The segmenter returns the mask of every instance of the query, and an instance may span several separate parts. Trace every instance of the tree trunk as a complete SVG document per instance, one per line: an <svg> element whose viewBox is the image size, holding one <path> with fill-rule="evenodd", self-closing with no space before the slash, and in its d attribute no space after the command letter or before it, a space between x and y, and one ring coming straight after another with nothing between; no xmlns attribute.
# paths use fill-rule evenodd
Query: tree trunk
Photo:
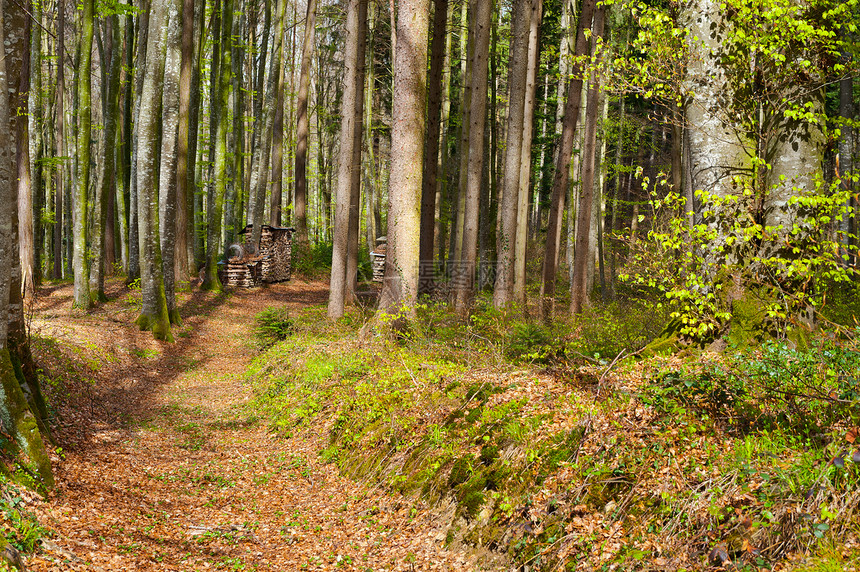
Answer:
<svg viewBox="0 0 860 572"><path fill-rule="evenodd" d="M140 243L141 245L139 210L140 202L138 180L138 173L140 142L140 110L143 97L136 97L134 103L134 111L132 141L132 157L130 165L129 204L129 262L127 276L127 282L132 283L141 277ZM138 20L138 33L137 52L134 69L135 73L135 88L134 93L142 94L147 56L149 29L149 0L141 0L141 6L144 10Z"/></svg>
<svg viewBox="0 0 860 572"><path fill-rule="evenodd" d="M90 171L91 115L91 72L94 25L93 14L95 0L82 0L83 10L81 18L81 34L80 39L81 57L78 73L78 122L76 152L78 164L75 185L73 217L74 233L73 256L74 278L74 307L88 309L92 304L89 283L89 272L90 264L87 249L88 225L88 195L90 180Z"/></svg>
<svg viewBox="0 0 860 572"><path fill-rule="evenodd" d="M144 75L142 88L138 132L137 181L141 292L142 303L141 314L136 321L141 330L151 330L156 339L173 341L165 290L159 223L159 183L158 134L161 121L159 112L162 103L168 23L168 0L154 0L150 9L147 45L146 68L140 71Z"/></svg>
<svg viewBox="0 0 860 572"><path fill-rule="evenodd" d="M427 44L429 20L429 0L401 0L397 20L397 34L398 44L394 66L392 150L389 185L389 228L385 277L379 305L382 312L391 315L404 309L406 318L414 318L414 305L417 299L417 263L419 255L420 206L425 115Z"/></svg>
<svg viewBox="0 0 860 572"><path fill-rule="evenodd" d="M507 141L500 213L501 223L497 239L497 275L493 300L495 307L502 308L509 305L513 300L515 243L517 235L517 214L520 183L520 165L522 160L523 132L526 97L526 85L529 62L529 45L531 2L516 2L512 18L511 55L509 85L509 105L507 127Z"/></svg>
<svg viewBox="0 0 860 572"><path fill-rule="evenodd" d="M310 79L310 71L314 45L316 8L317 0L308 0L308 4L305 33L302 54L299 87L297 95L297 112L295 186L294 198L296 237L300 254L309 242L307 224L307 165L309 130L308 100Z"/></svg>
<svg viewBox="0 0 860 572"><path fill-rule="evenodd" d="M583 83L581 57L588 53L589 43L586 31L591 27L595 4L594 0L584 0L580 17L577 26L575 52L576 58L567 87L567 99L562 115L563 121L552 190L548 227L543 260L541 291L539 301L541 305L540 314L545 321L551 320L554 313L555 295L555 285L559 261L559 250L563 212L565 208L565 200L570 184L571 160L580 112L582 89ZM570 205L572 214L574 205Z"/></svg>
<svg viewBox="0 0 860 572"><path fill-rule="evenodd" d="M205 0L194 1L195 36L194 55L194 68L191 75L191 92L189 104L189 129L187 183L188 193L186 199L187 219L189 223L187 230L188 241L186 254L191 275L197 275L198 269L204 258L203 237L204 218L203 209L195 210L195 206L203 195L199 192L197 160L197 156L199 145L200 105L201 63L203 55L205 24Z"/></svg>
<svg viewBox="0 0 860 572"><path fill-rule="evenodd" d="M585 114L585 132L583 150L583 171L579 205L577 216L576 247L574 261L573 282L571 286L571 312L575 315L580 314L588 303L589 298L588 285L588 274L589 256L592 252L590 243L595 169L596 142L599 99L600 79L596 76L590 80ZM603 38L605 9L601 4L595 9L593 22L594 58L599 65L600 55L597 50L598 46L596 39Z"/></svg>
<svg viewBox="0 0 860 572"><path fill-rule="evenodd" d="M35 291L35 254L36 250L33 212L34 192L31 175L30 139L28 114L29 104L31 67L30 48L30 19L26 20L24 52L21 71L14 104L16 108L15 135L16 143L17 179L18 241L22 286L26 295L32 296ZM37 161L38 157L32 158Z"/></svg>
<svg viewBox="0 0 860 572"><path fill-rule="evenodd" d="M430 294L433 289L435 270L433 261L434 249L439 160L441 122L443 78L448 10L448 0L434 0L434 9L433 32L431 43L430 70L428 80L428 109L422 190L420 242L419 253L419 294Z"/></svg>
<svg viewBox="0 0 860 572"><path fill-rule="evenodd" d="M183 0L181 43L181 57L179 87L178 132L176 179L176 237L175 262L176 276L183 282L191 277L191 259L188 255L189 249L189 225L193 215L189 210L189 196L195 190L189 183L189 152L191 87L194 53L194 0Z"/></svg>
<svg viewBox="0 0 860 572"><path fill-rule="evenodd" d="M352 301L346 298L355 291L347 285L353 280L348 271L348 254L352 239L357 239L357 224L355 237L350 236L351 221L354 217L357 223L357 212L352 212L356 206L353 201L360 185L362 121L363 117L364 53L366 30L367 0L350 0L347 9L343 92L341 103L341 132L338 165L335 217L333 232L333 252L328 311L329 318L337 319L343 316L345 304Z"/></svg>
<svg viewBox="0 0 860 572"><path fill-rule="evenodd" d="M122 31L119 16L111 16L109 20L110 36L110 62L103 62L110 67L105 75L107 80L104 125L104 143L99 168L99 193L94 220L95 224L92 230L92 264L90 278L90 288L93 298L99 301L107 301L104 289L104 280L106 264L106 236L107 216L113 216L113 212L109 210L109 199L115 179L115 157L117 129L117 119L119 115L119 98L122 55Z"/></svg>
<svg viewBox="0 0 860 572"><path fill-rule="evenodd" d="M63 157L65 153L64 124L65 59L63 56L65 52L65 9L64 2L58 2L57 42L57 67L56 102L56 114L57 120L55 132L58 156ZM63 199L64 195L64 181L65 161L57 165L54 207L55 214L54 235L54 261L52 275L55 280L63 279L63 233L64 223L63 219L64 209Z"/></svg>
<svg viewBox="0 0 860 572"><path fill-rule="evenodd" d="M283 187L284 113L286 57L287 52L282 30L281 35L281 48L278 58L280 62L278 69L277 89L275 101L275 112L272 141L272 170L269 217L269 225L279 227L282 219ZM282 23L282 28L286 26L286 13L281 17ZM282 0L284 4L284 13L287 5L286 0Z"/></svg>
<svg viewBox="0 0 860 572"><path fill-rule="evenodd" d="M50 490L54 484L50 463L40 429L43 413L34 399L27 400L25 390L30 392L32 397L41 398L24 331L23 302L21 295L21 269L19 263L16 168L12 161L16 150L16 138L11 118L16 111L10 97L10 78L20 78L27 64L26 49L29 39L27 33L27 15L18 2L2 1L0 5L0 43L4 52L0 58L0 133L9 134L0 144L4 147L0 153L0 317L0 383L0 424L5 435L10 438L4 446L12 457L35 469L35 485L44 491ZM19 97L26 101L26 95L19 93Z"/></svg>
<svg viewBox="0 0 860 572"><path fill-rule="evenodd" d="M473 47L472 52L469 122L469 157L467 167L467 183L464 206L463 243L462 255L456 263L455 275L452 279L455 296L455 310L462 318L467 315L474 292L474 281L476 265L480 200L484 161L488 68L490 32L494 1L489 0L472 2Z"/></svg>
<svg viewBox="0 0 860 572"><path fill-rule="evenodd" d="M45 169L40 160L45 154L45 139L44 134L45 122L43 112L45 101L43 93L42 68L42 31L44 11L40 3L34 3L32 8L35 25L31 25L30 50L30 67L32 71L32 86L28 101L33 154L32 179L34 192L30 217L32 217L34 245L32 258L29 263L33 269L32 277L33 291L29 291L28 282L24 276L24 289L27 296L32 296L42 280L42 251L45 246L44 242L46 229L42 222L42 211L48 201L45 192L49 187L45 177ZM49 252L45 249L48 256Z"/></svg>
<svg viewBox="0 0 860 572"><path fill-rule="evenodd" d="M228 119L227 113L229 104L231 81L231 40L233 25L233 0L222 0L221 19L219 75L217 90L217 110L215 140L214 192L211 201L208 220L207 257L205 275L201 289L217 291L223 289L217 271L222 252L221 245L221 228L228 173L227 165L228 153L227 145Z"/></svg>
<svg viewBox="0 0 860 572"><path fill-rule="evenodd" d="M528 232L528 201L530 193L532 146L536 105L537 75L539 64L539 39L543 0L532 0L530 23L525 109L522 135L523 141L521 150L520 175L517 216L517 227L515 243L514 301L527 311L526 296L526 255Z"/></svg>
<svg viewBox="0 0 860 572"><path fill-rule="evenodd" d="M180 81L180 71L182 56L182 27L181 22L182 0L166 0L169 2L165 54L162 108L162 132L159 188L159 214L160 244L165 296L170 323L180 325L181 321L175 298L176 268L176 240L177 178Z"/></svg>

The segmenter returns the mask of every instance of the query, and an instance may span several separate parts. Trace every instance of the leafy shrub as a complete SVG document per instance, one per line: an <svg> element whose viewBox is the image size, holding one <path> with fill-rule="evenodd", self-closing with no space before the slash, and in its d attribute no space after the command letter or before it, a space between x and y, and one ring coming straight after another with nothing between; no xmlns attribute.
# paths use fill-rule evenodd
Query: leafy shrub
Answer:
<svg viewBox="0 0 860 572"><path fill-rule="evenodd" d="M728 356L725 363L710 362L700 371L688 373L681 371L661 375L652 383L642 400L670 413L674 403L724 416L740 432L777 429L806 438L818 438L841 424L860 422L860 350L855 342L840 342L828 339L818 342L806 350L794 349L783 343L774 341L765 343L757 350L747 349Z"/></svg>
<svg viewBox="0 0 860 572"><path fill-rule="evenodd" d="M254 336L258 346L262 349L268 348L278 342L284 340L293 333L294 327L293 322L289 317L286 308L279 308L273 307L260 312L255 319L256 325L254 331Z"/></svg>

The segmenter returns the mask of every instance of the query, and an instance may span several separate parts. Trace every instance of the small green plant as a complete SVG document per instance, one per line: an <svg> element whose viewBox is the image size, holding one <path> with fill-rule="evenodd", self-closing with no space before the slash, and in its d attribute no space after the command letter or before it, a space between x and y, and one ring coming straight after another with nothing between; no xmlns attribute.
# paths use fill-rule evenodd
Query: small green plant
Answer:
<svg viewBox="0 0 860 572"><path fill-rule="evenodd" d="M261 349L265 349L280 341L287 339L294 331L294 325L288 314L286 308L271 307L261 312L257 315L255 320L256 324L254 331L254 335L257 345Z"/></svg>

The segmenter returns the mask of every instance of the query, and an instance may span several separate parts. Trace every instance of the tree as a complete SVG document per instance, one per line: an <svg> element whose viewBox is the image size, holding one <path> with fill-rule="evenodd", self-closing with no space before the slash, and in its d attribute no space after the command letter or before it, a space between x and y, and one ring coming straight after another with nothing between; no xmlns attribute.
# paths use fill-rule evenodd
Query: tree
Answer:
<svg viewBox="0 0 860 572"><path fill-rule="evenodd" d="M310 72L315 33L315 21L317 0L308 0L305 31L302 52L299 85L297 96L297 118L295 164L295 187L294 196L296 239L300 249L308 243L307 214L307 162L309 131L308 99L310 80Z"/></svg>
<svg viewBox="0 0 860 572"><path fill-rule="evenodd" d="M116 151L117 121L119 114L119 99L122 56L122 28L118 15L111 15L109 21L110 41L108 45L110 55L109 62L102 62L108 69L105 75L107 86L104 106L104 141L100 161L99 188L98 199L95 205L94 227L92 231L92 266L90 270L90 289L94 299L104 302L107 298L104 292L106 231L108 216L113 217L113 212L109 212L109 195L116 180L115 166L116 162Z"/></svg>
<svg viewBox="0 0 860 572"><path fill-rule="evenodd" d="M177 162L176 171L176 246L175 250L176 266L176 275L184 280L190 277L193 259L193 237L189 235L189 226L193 217L191 195L194 190L189 172L193 175L193 169L190 169L190 160L191 89L194 54L194 27L195 23L194 0L183 0L179 90Z"/></svg>
<svg viewBox="0 0 860 572"><path fill-rule="evenodd" d="M419 256L419 294L429 294L432 289L433 273L434 242L436 237L437 181L439 174L439 154L442 113L442 100L448 95L443 93L443 75L446 58L446 33L448 14L448 0L434 0L434 12L430 67L428 82L428 102L427 123L421 208L421 220Z"/></svg>
<svg viewBox="0 0 860 572"><path fill-rule="evenodd" d="M10 97L10 77L19 78L24 68L27 40L27 14L19 3L5 0L0 5L0 43L4 52L0 62L0 132L12 135L0 141L0 317L0 384L0 424L5 435L10 437L5 447L25 476L14 477L46 491L53 488L54 480L42 433L45 429L42 419L46 414L24 328L18 243L16 166L15 161L16 138L12 124L14 107Z"/></svg>
<svg viewBox="0 0 860 572"><path fill-rule="evenodd" d="M565 200L570 182L571 160L580 111L583 77L582 58L588 53L589 47L587 31L591 27L595 4L594 0L584 0L576 29L575 60L567 85L566 102L563 109L563 120L552 189L551 202L542 268L542 278L540 300L540 312L544 321L549 321L553 315L555 298L555 285L558 263L563 211L565 207Z"/></svg>
<svg viewBox="0 0 860 572"><path fill-rule="evenodd" d="M182 31L181 21L182 7L182 0L168 0L167 25L162 103L162 147L158 188L160 244L165 295L169 319L172 324L181 324L175 298L176 266L176 250L177 174L181 53Z"/></svg>
<svg viewBox="0 0 860 572"><path fill-rule="evenodd" d="M497 237L497 274L493 302L498 309L510 305L513 300L514 274L514 252L517 229L517 214L520 184L520 167L522 159L523 133L526 99L526 83L528 68L529 41L531 2L516 2L512 16L511 55L509 83L509 103L507 127L507 141L505 153L505 167L500 204L500 216L501 220Z"/></svg>
<svg viewBox="0 0 860 572"><path fill-rule="evenodd" d="M598 74L589 81L585 118L585 130L583 150L583 171L577 215L576 248L574 260L574 278L571 287L571 314L580 314L588 303L589 297L587 280L589 260L593 260L591 247L591 236L593 208L594 179L597 166L595 159L597 144L596 140L600 91L600 78ZM594 12L593 21L593 49L596 62L599 66L601 45L604 30L605 10L604 5L598 5Z"/></svg>
<svg viewBox="0 0 860 572"><path fill-rule="evenodd" d="M231 45L233 6L233 0L222 0L220 43L219 47L220 57L216 90L214 94L213 105L216 105L214 143L215 150L214 173L214 192L210 197L207 226L207 240L205 276L201 288L205 290L219 291L222 287L217 271L222 252L220 236L228 174L227 169L227 135L228 127L227 114L230 95L231 77Z"/></svg>
<svg viewBox="0 0 860 572"><path fill-rule="evenodd" d="M154 0L150 10L146 66L142 73L144 74L139 118L137 168L138 209L141 293L142 307L136 324L143 330L151 330L156 339L173 341L164 283L163 264L159 227L159 189L158 134L160 122L159 111L163 93L168 21L169 0Z"/></svg>
<svg viewBox="0 0 860 572"><path fill-rule="evenodd" d="M82 0L83 10L81 20L81 58L78 74L78 119L76 149L78 164L75 185L73 217L74 232L73 253L74 283L74 306L87 310L92 304L89 282L89 274L90 264L86 246L88 234L88 196L90 180L90 153L92 116L91 111L91 78L92 50L94 30L93 6L94 0Z"/></svg>
<svg viewBox="0 0 860 572"><path fill-rule="evenodd" d="M474 14L472 18L474 46L472 54L469 122L469 156L467 168L467 188L465 196L462 253L455 283L455 309L462 317L467 314L474 291L474 278L476 268L480 198L484 161L484 142L487 100L487 84L491 20L493 12L493 1L486 1L473 2Z"/></svg>
<svg viewBox="0 0 860 572"><path fill-rule="evenodd" d="M336 198L333 251L328 316L334 320L343 316L345 304L353 301L347 298L348 283L356 279L348 273L349 249L353 240L357 243L358 211L358 200L353 200L360 188L362 127L364 98L362 92L364 85L364 51L366 32L367 0L350 0L347 9L343 96L341 110L341 142L338 159L338 178ZM355 236L351 236L351 227L355 228Z"/></svg>
<svg viewBox="0 0 860 572"><path fill-rule="evenodd" d="M407 317L414 315L414 305L417 299L418 275L416 263L419 257L420 204L425 116L427 42L429 19L429 0L401 0L397 17L397 46L394 63L392 154L389 184L389 228L385 276L380 301L380 311L393 315L403 309Z"/></svg>

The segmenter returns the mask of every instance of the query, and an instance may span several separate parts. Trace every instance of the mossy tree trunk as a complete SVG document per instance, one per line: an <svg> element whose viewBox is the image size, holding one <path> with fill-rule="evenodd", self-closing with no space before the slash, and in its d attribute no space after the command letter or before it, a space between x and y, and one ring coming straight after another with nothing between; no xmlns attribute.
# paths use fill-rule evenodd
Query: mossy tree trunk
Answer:
<svg viewBox="0 0 860 572"><path fill-rule="evenodd" d="M152 330L154 338L173 342L165 289L159 226L159 186L158 136L164 77L165 52L168 22L168 0L154 0L150 11L146 66L142 72L144 76L141 97L138 136L137 173L139 237L142 309L137 323L142 330Z"/></svg>
<svg viewBox="0 0 860 572"><path fill-rule="evenodd" d="M18 253L17 186L14 161L17 137L11 136L0 142L0 317L0 385L0 424L5 435L0 440L0 459L5 470L0 470L19 477L26 484L45 490L51 489L54 484L50 463L40 429L44 406L35 376L29 379L24 374L35 375L23 331L23 308L21 294L21 272ZM11 129L13 108L10 100L8 86L10 77L20 77L24 62L27 14L18 3L9 0L0 3L0 46L4 46L5 57L0 58L0 132L14 134Z"/></svg>
<svg viewBox="0 0 860 572"><path fill-rule="evenodd" d="M82 7L80 45L80 63L78 73L78 119L76 149L77 159L73 212L74 239L73 243L74 305L79 308L88 309L92 304L89 281L90 263L86 245L88 234L88 196L90 180L90 153L92 116L91 111L91 75L92 49L94 30L94 0L82 0Z"/></svg>
<svg viewBox="0 0 860 572"><path fill-rule="evenodd" d="M117 126L119 111L119 95L122 55L122 29L120 16L113 15L109 18L110 40L106 51L110 53L109 69L105 75L107 82L106 101L104 105L104 142L100 164L99 191L92 235L93 255L93 264L90 274L90 289L94 298L102 302L107 299L104 290L106 235L107 218L114 215L108 209L109 195L112 191L111 187L115 180L115 166ZM106 61L102 65L109 65Z"/></svg>
<svg viewBox="0 0 860 572"><path fill-rule="evenodd" d="M211 198L211 206L209 210L206 271L202 286L203 290L219 291L222 287L217 272L218 265L222 252L220 239L228 172L227 171L228 162L227 133L229 127L227 115L231 88L231 38L233 26L233 0L223 0L221 13L220 58L218 71L217 102L213 102L217 107L215 138L214 192Z"/></svg>

